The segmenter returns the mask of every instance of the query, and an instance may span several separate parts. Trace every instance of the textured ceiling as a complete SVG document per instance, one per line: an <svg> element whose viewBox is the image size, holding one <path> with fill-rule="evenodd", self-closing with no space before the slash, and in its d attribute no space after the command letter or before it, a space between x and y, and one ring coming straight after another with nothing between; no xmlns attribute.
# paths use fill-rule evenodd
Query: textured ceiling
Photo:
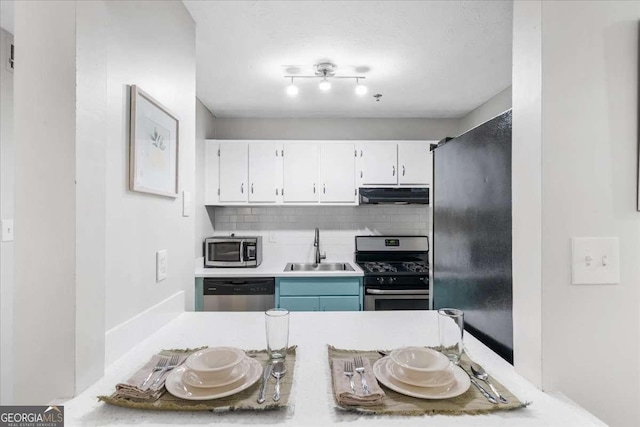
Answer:
<svg viewBox="0 0 640 427"><path fill-rule="evenodd" d="M196 23L197 55L197 96L217 117L402 117L455 118L463 116L511 84L512 1L194 1L184 0ZM334 81L332 90L326 94L317 89L318 80L299 80L300 93L295 99L285 94L287 67L299 67L304 74L312 73L309 66L328 59L338 65L338 74L365 74L369 93L362 98L354 93L354 82L346 79ZM379 103L371 95L383 94Z"/></svg>

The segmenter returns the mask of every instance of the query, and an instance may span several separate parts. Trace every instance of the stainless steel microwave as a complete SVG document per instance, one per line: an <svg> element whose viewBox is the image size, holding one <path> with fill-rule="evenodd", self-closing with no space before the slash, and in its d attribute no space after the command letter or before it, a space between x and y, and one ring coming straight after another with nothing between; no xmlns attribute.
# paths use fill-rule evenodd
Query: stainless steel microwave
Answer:
<svg viewBox="0 0 640 427"><path fill-rule="evenodd" d="M262 261L262 237L247 237L233 236L229 237L223 236L215 237L206 238L204 242L204 263L205 267L256 267L260 265Z"/></svg>

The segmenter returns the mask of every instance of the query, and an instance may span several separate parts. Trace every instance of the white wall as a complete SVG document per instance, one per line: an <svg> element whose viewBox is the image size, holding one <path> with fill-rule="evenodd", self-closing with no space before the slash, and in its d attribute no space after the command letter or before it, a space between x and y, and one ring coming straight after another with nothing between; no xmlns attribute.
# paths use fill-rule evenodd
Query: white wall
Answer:
<svg viewBox="0 0 640 427"><path fill-rule="evenodd" d="M202 243L205 238L213 235L213 218L210 217L205 204L205 140L215 138L215 118L199 99L196 100L196 181L194 205L194 230L195 228L194 254L196 259L203 257L203 248Z"/></svg>
<svg viewBox="0 0 640 427"><path fill-rule="evenodd" d="M182 196L175 199L128 191L128 125L129 85L136 84L177 115L180 120L180 150L179 155L180 189L195 193L195 128L196 106L195 83L195 24L181 1L141 1L136 2L107 2L108 20L107 73L107 146L106 229L106 329L115 333L116 329L142 312L184 291L188 308L193 307L193 257L194 217L182 217ZM134 340L145 336L171 318L172 313L163 313L164 308L146 323L137 323L126 338ZM156 250L168 250L168 279L156 283L155 267ZM107 363L127 348L109 348L111 340L107 337Z"/></svg>
<svg viewBox="0 0 640 427"><path fill-rule="evenodd" d="M532 122L527 124L532 131L541 133L541 143L535 148L535 135L527 141L533 154L541 153L542 313L542 384L545 390L563 393L612 426L640 426L640 318L640 265L637 260L640 253L640 213L636 211L638 154L638 23L640 19L640 2L543 2L534 6L514 8L514 24L541 16L537 29L542 41L540 59L529 58L528 72L533 87L542 82L541 115L537 132ZM570 239L575 236L616 236L620 238L621 283L617 285L571 285ZM525 98L520 91L524 82L514 75L514 99ZM520 176L521 184L535 188L536 176ZM523 40L514 36L514 52L527 46L517 45ZM535 109L535 94L531 93L531 108ZM514 119L514 135L518 135L518 122ZM514 139L514 144L523 143L522 139ZM532 222L538 221L534 210ZM515 281L513 286L527 286ZM519 227L531 226L520 222Z"/></svg>
<svg viewBox="0 0 640 427"><path fill-rule="evenodd" d="M13 43L13 36L4 29L0 29L0 219L14 219L14 179L15 147L13 133L13 73L8 66L10 44ZM14 253L14 242L0 242L0 404L4 405L12 403L13 398L13 349Z"/></svg>
<svg viewBox="0 0 640 427"><path fill-rule="evenodd" d="M640 2L542 2L542 31L543 216L543 383L545 388L561 390L611 425L640 426L640 354L639 350L640 266L640 213L636 211L638 156L638 25L640 18ZM571 236L616 236L620 237L621 283L616 286L571 286L570 281L570 240ZM583 372L596 366L606 366L606 384L613 386L602 388L603 378L598 375L585 376Z"/></svg>
<svg viewBox="0 0 640 427"><path fill-rule="evenodd" d="M75 314L76 336L75 354L76 366L75 389L77 394L103 376L105 363L105 292L106 240L106 148L108 143L106 130L107 120L106 114L107 63L106 48L107 32L106 5L103 1L76 2L76 197L76 295Z"/></svg>
<svg viewBox="0 0 640 427"><path fill-rule="evenodd" d="M362 140L438 140L448 136L456 136L459 124L457 119L299 119L267 119L251 118L247 119L233 118L215 118L215 139L300 139L329 140L333 139Z"/></svg>
<svg viewBox="0 0 640 427"><path fill-rule="evenodd" d="M529 2L519 1L514 4L513 31L513 123L512 146L512 249L514 366L519 373L539 387L542 387L542 204L542 159L541 98L542 94L541 57L541 3L535 1Z"/></svg>
<svg viewBox="0 0 640 427"><path fill-rule="evenodd" d="M512 107L512 86L509 86L470 112L459 120L458 131L457 135L460 135L491 119L508 110ZM514 24L514 31L518 30Z"/></svg>
<svg viewBox="0 0 640 427"><path fill-rule="evenodd" d="M15 321L14 337L15 377L14 399L16 404L44 404L55 397L73 396L75 373L75 321L76 179L76 41L75 2L16 2L15 19L16 49L21 52L14 77L14 117L16 153L15 174ZM42 363L45 354L48 362Z"/></svg>

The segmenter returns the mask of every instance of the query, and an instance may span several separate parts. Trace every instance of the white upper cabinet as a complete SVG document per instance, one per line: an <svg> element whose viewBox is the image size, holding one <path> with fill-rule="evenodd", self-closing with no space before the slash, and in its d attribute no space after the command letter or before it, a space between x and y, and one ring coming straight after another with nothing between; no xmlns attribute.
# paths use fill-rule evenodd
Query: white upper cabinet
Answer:
<svg viewBox="0 0 640 427"><path fill-rule="evenodd" d="M320 193L320 201L327 203L354 203L356 199L355 172L355 144L351 143L324 143L320 145L321 188Z"/></svg>
<svg viewBox="0 0 640 427"><path fill-rule="evenodd" d="M298 142L292 142L283 144L284 153L283 160L283 201L286 203L300 203L317 202L319 190L319 148L318 143Z"/></svg>
<svg viewBox="0 0 640 427"><path fill-rule="evenodd" d="M398 183L402 185L427 185L431 184L432 168L429 142L419 141L421 142L398 142Z"/></svg>
<svg viewBox="0 0 640 427"><path fill-rule="evenodd" d="M235 140L231 141L207 140L205 147L205 205L272 204L312 204L341 205L358 203L357 187L398 186L407 186L423 187L431 185L432 175L432 157L429 146L435 141L285 141Z"/></svg>
<svg viewBox="0 0 640 427"><path fill-rule="evenodd" d="M275 203L277 199L276 189L280 187L277 181L279 157L279 146L275 143L266 141L264 142L255 142L249 143L249 192L248 194L249 202L258 203Z"/></svg>
<svg viewBox="0 0 640 427"><path fill-rule="evenodd" d="M220 202L247 202L248 198L248 143L243 141L231 141L229 142L220 142L219 147L219 188L220 192L219 197Z"/></svg>
<svg viewBox="0 0 640 427"><path fill-rule="evenodd" d="M363 185L396 185L398 182L397 157L397 146L396 142L388 141L390 142L365 142L360 144L358 155L361 155L360 159L360 180Z"/></svg>

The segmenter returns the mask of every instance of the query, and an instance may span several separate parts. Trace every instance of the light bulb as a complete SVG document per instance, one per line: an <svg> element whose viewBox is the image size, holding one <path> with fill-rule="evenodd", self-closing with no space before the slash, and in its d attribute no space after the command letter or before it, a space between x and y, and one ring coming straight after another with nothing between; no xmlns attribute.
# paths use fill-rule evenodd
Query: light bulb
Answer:
<svg viewBox="0 0 640 427"><path fill-rule="evenodd" d="M299 90L297 86L296 87L293 83L288 86L287 87L286 91L289 96L296 96L299 92Z"/></svg>
<svg viewBox="0 0 640 427"><path fill-rule="evenodd" d="M331 84L325 77L319 84L319 89L326 92L327 91L331 89Z"/></svg>
<svg viewBox="0 0 640 427"><path fill-rule="evenodd" d="M364 95L368 92L368 88L363 84L359 83L357 83L355 90L356 94L359 95Z"/></svg>

